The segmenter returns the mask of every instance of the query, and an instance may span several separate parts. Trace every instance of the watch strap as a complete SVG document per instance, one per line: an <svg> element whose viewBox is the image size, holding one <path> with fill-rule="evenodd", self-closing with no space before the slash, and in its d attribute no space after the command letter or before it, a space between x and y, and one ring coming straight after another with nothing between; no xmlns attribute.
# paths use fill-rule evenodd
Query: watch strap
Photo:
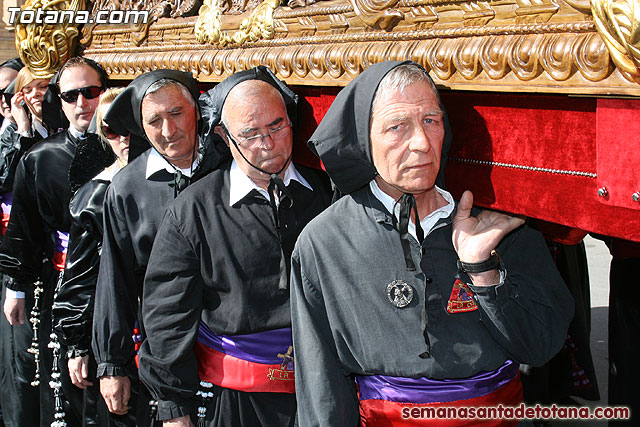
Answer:
<svg viewBox="0 0 640 427"><path fill-rule="evenodd" d="M493 270L501 267L500 259L496 251L493 249L489 258L483 261L475 263L469 263L458 260L457 263L457 267L460 272L476 274L477 273L481 273Z"/></svg>

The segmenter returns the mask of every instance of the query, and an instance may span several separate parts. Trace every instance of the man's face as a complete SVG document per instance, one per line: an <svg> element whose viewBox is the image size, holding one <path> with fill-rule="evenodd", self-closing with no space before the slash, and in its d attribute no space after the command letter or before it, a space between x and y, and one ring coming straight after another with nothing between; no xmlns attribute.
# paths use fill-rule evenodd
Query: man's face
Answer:
<svg viewBox="0 0 640 427"><path fill-rule="evenodd" d="M216 132L222 136L230 147L232 155L242 171L257 184L269 180L269 176L253 168L239 153L238 148L250 163L270 173L279 172L289 160L291 155L293 136L284 101L278 91L266 82L251 80L238 85L230 92L224 107L227 130L240 147L235 147L226 134L218 127ZM234 91L245 91L246 96L233 96Z"/></svg>
<svg viewBox="0 0 640 427"><path fill-rule="evenodd" d="M143 128L153 147L171 163L175 166L181 168L187 168L192 165L196 140L197 116L195 107L177 85L170 85L162 88L155 92L145 96L142 103L142 116Z"/></svg>
<svg viewBox="0 0 640 427"><path fill-rule="evenodd" d="M76 102L66 102L61 98L62 110L72 126L79 131L86 131L93 117L96 108L99 102L99 95L92 99L85 98L82 94L78 94ZM61 93L76 89L78 89L92 86L103 87L98 72L89 65L80 65L65 69L59 79L59 89Z"/></svg>
<svg viewBox="0 0 640 427"><path fill-rule="evenodd" d="M405 193L419 194L433 188L439 169L441 152L444 136L443 115L436 96L428 83L418 82L408 86L402 91L388 89L379 96L373 114L370 133L372 158L380 178L390 187L393 197Z"/></svg>
<svg viewBox="0 0 640 427"><path fill-rule="evenodd" d="M0 68L0 89L4 90L14 80L18 73L17 71L10 68L2 67L4 68ZM2 115L6 118L11 118L11 107L4 101L4 97L0 97L1 109Z"/></svg>

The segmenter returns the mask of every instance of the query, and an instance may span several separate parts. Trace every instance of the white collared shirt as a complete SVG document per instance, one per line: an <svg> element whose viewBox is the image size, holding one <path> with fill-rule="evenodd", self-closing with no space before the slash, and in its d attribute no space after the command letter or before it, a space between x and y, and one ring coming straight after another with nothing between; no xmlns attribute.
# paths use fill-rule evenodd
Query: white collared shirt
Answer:
<svg viewBox="0 0 640 427"><path fill-rule="evenodd" d="M197 167L201 158L198 155L192 165L188 168L179 168L172 165L154 148L152 147L147 161L145 177L148 179L155 173L163 169L172 174L174 174L176 170L180 171L183 175L190 177Z"/></svg>
<svg viewBox="0 0 640 427"><path fill-rule="evenodd" d="M49 136L48 130L46 128L43 124L43 123L36 119L33 122L32 126L35 131L45 138Z"/></svg>
<svg viewBox="0 0 640 427"><path fill-rule="evenodd" d="M2 124L0 127L0 135L4 132L11 122L9 119L5 118L3 118Z"/></svg>
<svg viewBox="0 0 640 427"><path fill-rule="evenodd" d="M79 139L86 137L85 133L87 132L78 130L71 125L70 125L68 129L69 132L74 138Z"/></svg>
<svg viewBox="0 0 640 427"><path fill-rule="evenodd" d="M440 219L445 218L451 215L455 207L455 203L453 198L450 193L436 186L433 186L448 204L435 210L421 220L421 225L426 237L434 228ZM370 188L374 196L381 201L389 213L393 211L396 218L399 222L400 203L397 203L393 198L382 191L374 180L370 181ZM506 276L506 272L502 267L499 271L500 278L498 283L493 286L499 286L503 284ZM409 233L418 241L413 221L410 220L408 226Z"/></svg>
<svg viewBox="0 0 640 427"><path fill-rule="evenodd" d="M230 200L229 205L232 206L246 196L250 192L255 189L269 201L268 191L260 187L242 171L235 160L233 160L230 170ZM309 184L297 171L293 163L290 163L285 172L283 181L286 187L293 180L297 181L304 186L312 191L314 190Z"/></svg>
<svg viewBox="0 0 640 427"><path fill-rule="evenodd" d="M448 217L454 211L455 205L453 198L450 193L435 186L436 191L444 198L447 203L446 205L435 210L419 222L426 236L428 236L440 219ZM369 184L371 190L373 194L385 207L389 213L393 213L399 222L400 203L398 203L390 196L381 190L374 179ZM409 233L417 240L415 224L410 219L408 226Z"/></svg>

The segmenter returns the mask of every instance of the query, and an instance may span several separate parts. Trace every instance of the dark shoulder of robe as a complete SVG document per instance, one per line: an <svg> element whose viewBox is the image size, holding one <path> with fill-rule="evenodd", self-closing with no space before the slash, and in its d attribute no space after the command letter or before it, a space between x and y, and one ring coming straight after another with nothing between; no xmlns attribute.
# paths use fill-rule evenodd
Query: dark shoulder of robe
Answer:
<svg viewBox="0 0 640 427"><path fill-rule="evenodd" d="M93 319L93 307L99 264L99 257L102 240L103 228L103 205L106 191L111 181L93 179L81 186L71 200L70 207L72 222L69 240L69 245L63 283L56 295L53 308L54 329L63 345L70 350L89 350L91 339L91 331Z"/></svg>
<svg viewBox="0 0 640 427"><path fill-rule="evenodd" d="M76 141L68 132L64 131L42 140L22 157L17 168L13 189L13 203L10 221L0 251L0 270L12 278L6 283L9 288L20 291L30 290L40 275L43 261L52 259L55 245L56 231L69 232L71 220L68 207L71 194L68 176L69 167L75 151Z"/></svg>
<svg viewBox="0 0 640 427"><path fill-rule="evenodd" d="M10 123L0 137L0 194L5 194L12 191L15 174L18 163L23 154L31 148L34 144L43 138L37 133L32 137L25 137L17 133L17 125L14 123Z"/></svg>
<svg viewBox="0 0 640 427"><path fill-rule="evenodd" d="M166 208L174 198L174 188L168 185L173 182L174 175L164 170L159 171L146 179L146 165L151 150L148 150L133 161L117 174L106 192L104 207L104 228L102 250L95 298L93 330L93 349L98 365L97 376L114 375L122 376L126 375L123 367L128 365L135 355L132 333L138 315L139 299L142 295L143 280L152 246L157 230ZM211 165L203 161L194 174L194 180L206 173Z"/></svg>
<svg viewBox="0 0 640 427"><path fill-rule="evenodd" d="M285 272L289 271L289 260L297 237L305 225L330 203L328 179L322 172L297 166L298 171L312 187L313 192L295 180L288 185L294 201L290 209L281 205L279 209L281 245L269 201L254 189L235 205L229 207L229 163L223 169L215 171L185 191L168 209L156 239L145 278L143 316L147 337L140 351L140 376L159 403L158 410L160 420L185 415L198 385L197 364L193 349L200 320L217 334L247 334L291 326L288 285L281 286L281 264L284 260Z"/></svg>
<svg viewBox="0 0 640 427"><path fill-rule="evenodd" d="M538 366L546 362L562 348L575 304L554 264L541 234L525 225L507 235L497 246L505 274L503 284L484 287L469 285L475 307L461 310L451 303L456 300L457 256L452 242L453 214L440 220L420 245L411 235L411 254L417 267L416 271L407 271L398 233L393 227L390 214L367 186L342 198L310 223L300 235L292 258L291 291L292 328L296 360L296 390L299 424L307 426L357 426L359 422L359 407L353 375L381 374L398 377L443 379L464 378L497 369L507 360ZM401 309L390 302L388 285L398 280L404 282L414 290L411 303ZM419 357L425 348L423 329L423 307L427 317L431 358ZM469 284L471 279L463 275L462 279Z"/></svg>

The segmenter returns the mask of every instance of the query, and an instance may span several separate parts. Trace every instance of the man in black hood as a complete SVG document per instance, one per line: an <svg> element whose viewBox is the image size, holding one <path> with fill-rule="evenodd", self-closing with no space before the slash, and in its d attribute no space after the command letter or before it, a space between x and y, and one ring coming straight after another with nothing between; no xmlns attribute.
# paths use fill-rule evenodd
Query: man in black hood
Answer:
<svg viewBox="0 0 640 427"><path fill-rule="evenodd" d="M200 93L196 81L189 73L173 70L156 70L137 77L113 102L104 119L110 130L121 135L130 135L129 164L115 175L105 195L103 243L94 305L93 344L101 393L111 412L120 415L137 408L137 426L150 425L152 415L146 390L142 387L136 404L139 381L135 364L137 345L131 337L137 334L137 343L144 337L144 329L139 321L139 303L142 296L143 280L157 229L166 207L188 184L211 170L218 159L214 151L204 152L198 133L200 113L197 102Z"/></svg>
<svg viewBox="0 0 640 427"><path fill-rule="evenodd" d="M552 357L563 345L573 305L540 234L522 225L521 219L491 211L472 212L472 193L466 192L457 204L444 188L443 170L450 139L448 120L435 86L422 66L408 62L385 62L371 66L340 92L310 141L339 191L347 194L309 224L299 237L292 259L292 317L296 366L296 388L300 426L345 426L395 424L417 415L413 407L518 405L523 399L517 363L540 365Z"/></svg>
<svg viewBox="0 0 640 427"><path fill-rule="evenodd" d="M298 234L307 223L327 206L330 200L328 181L322 172L293 164L291 159L297 96L266 67L260 66L230 76L202 97L209 113L206 128L220 136L230 148L233 159L182 193L167 210L155 240L144 283L143 318L148 337L140 351L140 376L158 401L158 417L170 426L189 426L197 411L198 426L262 426L285 427L294 425L296 412L288 282L290 256Z"/></svg>

